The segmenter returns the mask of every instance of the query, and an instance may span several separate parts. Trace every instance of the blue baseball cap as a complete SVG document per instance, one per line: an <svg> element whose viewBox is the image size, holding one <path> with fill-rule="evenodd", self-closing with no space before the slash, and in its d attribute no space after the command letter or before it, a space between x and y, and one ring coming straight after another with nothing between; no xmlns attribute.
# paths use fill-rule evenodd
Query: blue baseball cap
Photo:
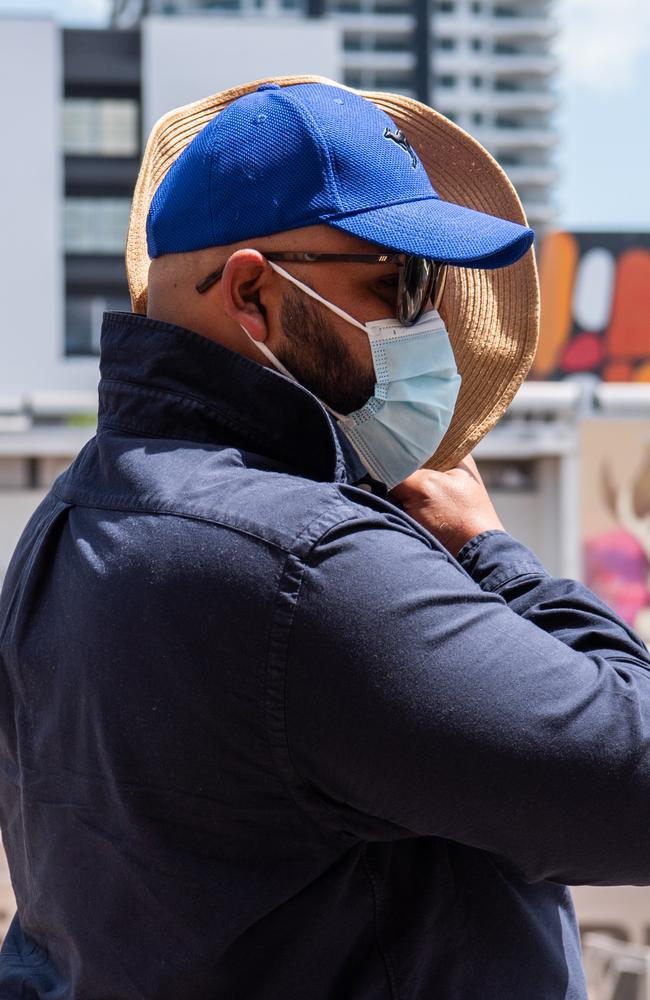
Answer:
<svg viewBox="0 0 650 1000"><path fill-rule="evenodd" d="M147 246L150 258L229 244L317 224L326 224L383 247L460 266L493 269L513 264L531 247L534 231L523 225L442 200L403 131L377 105L352 91L323 83L305 83L281 87L270 82L237 99L209 121L174 162L153 195L146 222Z"/></svg>

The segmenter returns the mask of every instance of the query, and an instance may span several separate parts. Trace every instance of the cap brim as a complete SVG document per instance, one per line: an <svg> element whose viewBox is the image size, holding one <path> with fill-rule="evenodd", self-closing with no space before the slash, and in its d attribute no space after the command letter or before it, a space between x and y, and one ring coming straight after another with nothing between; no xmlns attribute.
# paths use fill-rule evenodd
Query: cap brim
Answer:
<svg viewBox="0 0 650 1000"><path fill-rule="evenodd" d="M435 198L427 198L368 210L330 220L328 224L358 237L392 250L425 257L457 266L491 269L505 267L519 260L531 246L535 235L532 229L494 216Z"/></svg>

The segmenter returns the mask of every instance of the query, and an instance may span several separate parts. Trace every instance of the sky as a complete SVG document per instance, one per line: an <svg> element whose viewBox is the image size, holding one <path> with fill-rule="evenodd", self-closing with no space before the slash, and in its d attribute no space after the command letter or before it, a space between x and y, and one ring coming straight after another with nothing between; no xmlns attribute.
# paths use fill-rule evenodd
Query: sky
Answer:
<svg viewBox="0 0 650 1000"><path fill-rule="evenodd" d="M560 65L558 77L559 108L555 119L559 137L557 160L559 180L555 196L557 226L565 229L650 230L650 0L555 0L555 14L558 30L555 46ZM109 0L0 0L0 12L49 12L69 25L100 25L106 21Z"/></svg>

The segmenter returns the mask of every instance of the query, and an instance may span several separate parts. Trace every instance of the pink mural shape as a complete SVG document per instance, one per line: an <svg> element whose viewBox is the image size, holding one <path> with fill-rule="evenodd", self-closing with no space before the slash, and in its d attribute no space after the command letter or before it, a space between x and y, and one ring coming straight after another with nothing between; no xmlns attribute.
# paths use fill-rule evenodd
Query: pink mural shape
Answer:
<svg viewBox="0 0 650 1000"><path fill-rule="evenodd" d="M595 333L579 333L570 340L563 352L561 363L563 369L568 373L572 373L593 370L600 366L604 358L604 346L603 339Z"/></svg>
<svg viewBox="0 0 650 1000"><path fill-rule="evenodd" d="M585 583L603 598L625 622L633 626L638 613L650 603L650 596L646 582L648 569L644 551L640 543L625 530L618 528L585 541Z"/></svg>

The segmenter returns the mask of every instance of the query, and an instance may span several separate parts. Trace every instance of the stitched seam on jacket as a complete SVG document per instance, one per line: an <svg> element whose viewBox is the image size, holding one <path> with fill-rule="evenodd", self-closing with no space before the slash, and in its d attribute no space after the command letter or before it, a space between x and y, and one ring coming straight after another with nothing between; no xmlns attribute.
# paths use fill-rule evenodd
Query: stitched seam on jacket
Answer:
<svg viewBox="0 0 650 1000"><path fill-rule="evenodd" d="M390 959L388 953L384 948L382 944L379 929L379 893L376 878L372 870L367 854L367 845L364 845L362 852L363 863L371 888L373 899L373 922L377 947L383 962L391 996L391 1000L399 1000L399 995L396 984L396 980L394 970Z"/></svg>
<svg viewBox="0 0 650 1000"><path fill-rule="evenodd" d="M291 550L276 542L264 536L242 527L214 517L171 509L157 508L148 505L140 507L125 503L117 498L112 504L109 497L102 502L97 502L90 498L86 499L78 499L86 495L82 493L73 499L68 499L62 496L52 487L51 493L56 496L58 500L64 503L69 507L75 506L101 510L115 510L123 513L144 514L163 516L179 517L184 519L223 527L247 536L252 537L282 552L289 553Z"/></svg>
<svg viewBox="0 0 650 1000"><path fill-rule="evenodd" d="M474 553L475 549L479 547L481 543L485 538L494 534L508 534L500 529L487 529L475 536L467 542L464 545L459 551L455 559L460 562Z"/></svg>
<svg viewBox="0 0 650 1000"><path fill-rule="evenodd" d="M487 579L481 582L481 588L487 592L495 592L497 595L502 588L515 581L522 581L527 579L548 580L548 576L532 571L514 572L494 576L489 575Z"/></svg>
<svg viewBox="0 0 650 1000"><path fill-rule="evenodd" d="M266 664L264 701L265 727L271 758L283 786L288 792L297 808L323 836L341 841L358 843L358 838L342 830L333 830L319 823L307 805L302 802L298 791L313 803L319 813L329 813L329 809L312 787L297 771L291 758L286 727L286 687L289 641L299 594L306 567L306 559L295 551L300 542L308 538L316 525L323 528L312 538L306 556L324 534L339 524L355 519L355 512L336 495L333 502L338 509L322 512L307 525L295 540L293 549L288 554L280 578L270 630ZM338 516L344 510L345 516Z"/></svg>
<svg viewBox="0 0 650 1000"><path fill-rule="evenodd" d="M142 438L155 438L159 439L185 441L204 444L211 444L218 448L221 444L215 441L213 436L206 434L202 436L199 432L193 432L192 435L184 436L176 432L172 433L160 432L154 431L147 428L142 424L137 424L127 421L123 421L117 423L101 418L99 426L102 429L107 429Z"/></svg>
<svg viewBox="0 0 650 1000"><path fill-rule="evenodd" d="M43 538L47 534L54 523L63 512L70 509L71 504L57 495L57 501L63 504L63 508L57 506L40 524L37 537L32 545L30 553L24 568L21 572L18 587L19 593L11 595L11 610L5 621L0 640L4 640L5 636L11 636L11 641L13 645L13 633L20 604L24 597L24 592L30 581L31 571L35 561L40 553L40 544Z"/></svg>
<svg viewBox="0 0 650 1000"><path fill-rule="evenodd" d="M101 379L100 387L113 385L134 388L140 391L144 390L155 397L172 397L204 409L229 425L233 429L250 434L252 433L249 426L235 417L228 411L207 402L201 398L189 393L183 393L170 389L163 389L145 382L136 382L123 379L108 378ZM101 423L110 425L108 421L101 420Z"/></svg>
<svg viewBox="0 0 650 1000"><path fill-rule="evenodd" d="M283 749L286 751L293 782L297 785L314 801L318 803L319 812L331 816L333 821L340 824L340 818L335 809L322 798L318 789L309 778L304 775L294 761L285 724ZM356 518L350 517L330 524L313 542L303 561L300 584L296 591L296 598L292 615L292 621L288 631L284 664L283 695L283 717L286 723L286 693L288 682L288 664L291 641L293 618L298 603L304 575L310 564L310 558L316 547L330 531L346 521L351 521ZM414 831L398 819L384 813L378 814L363 806L355 806L342 799L341 805L359 811L364 815L390 825L412 836ZM419 531L413 532L408 524L403 527L387 526L388 530L406 533L424 543L431 550L439 554L431 545L427 537L423 537ZM445 558L453 564L453 557L447 553ZM455 566L458 570L468 576L461 566ZM360 838L355 836L354 841L358 842ZM413 520L407 516L408 521Z"/></svg>

